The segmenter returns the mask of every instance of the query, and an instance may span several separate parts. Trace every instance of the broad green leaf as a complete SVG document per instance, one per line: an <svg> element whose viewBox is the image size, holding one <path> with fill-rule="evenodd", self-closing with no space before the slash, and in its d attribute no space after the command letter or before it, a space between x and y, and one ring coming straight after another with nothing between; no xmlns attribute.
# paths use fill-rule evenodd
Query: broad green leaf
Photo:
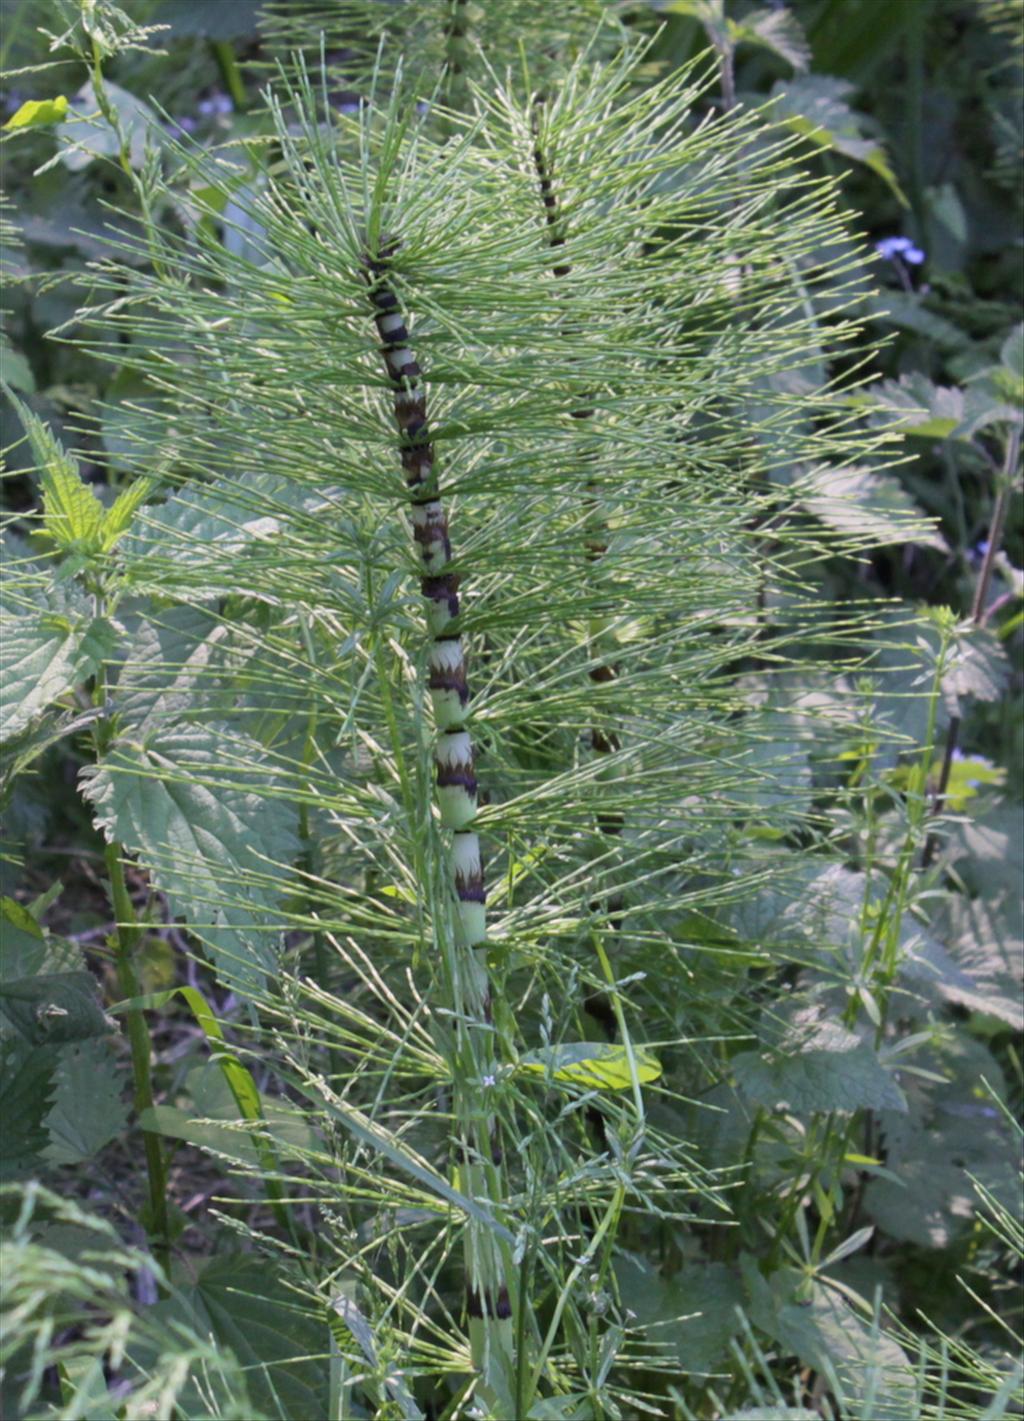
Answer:
<svg viewBox="0 0 1024 1421"><path fill-rule="evenodd" d="M68 116L60 125L57 131L62 148L61 161L72 173L84 169L97 157L116 158L120 152L121 142L118 134L99 111L91 83L86 83L73 97ZM105 80L106 95L115 113L126 144L131 165L136 169L142 166L148 144L159 144L161 131L157 116L148 104L110 80Z"/></svg>
<svg viewBox="0 0 1024 1421"><path fill-rule="evenodd" d="M116 741L102 763L83 772L83 792L96 810L96 820L110 842L121 844L143 862L197 935L209 945L224 979L258 989L265 972L275 970L278 933L265 924L285 886L284 877L297 851L295 807L274 794L275 776L260 744L229 726L215 723L196 727L158 727L143 737Z"/></svg>
<svg viewBox="0 0 1024 1421"><path fill-rule="evenodd" d="M251 1254L227 1253L206 1262L193 1286L181 1288L182 1299L213 1335L219 1346L228 1348L246 1369L252 1398L268 1415L284 1421L327 1416L327 1368L322 1361L329 1348L329 1331L320 1305L303 1299L300 1278L290 1279L281 1266ZM177 1312L173 1305L163 1304L170 1318Z"/></svg>
<svg viewBox="0 0 1024 1421"><path fill-rule="evenodd" d="M62 1403L62 1421L119 1421L115 1401L108 1390L102 1359L95 1357L67 1358L58 1365Z"/></svg>
<svg viewBox="0 0 1024 1421"><path fill-rule="evenodd" d="M810 74L799 78L776 82L771 91L773 102L772 113L777 120L819 146L839 153L865 165L885 181L895 195L906 205L906 199L900 188L882 144L865 134L865 119L851 108L847 101L855 87L847 81L823 74Z"/></svg>
<svg viewBox="0 0 1024 1421"><path fill-rule="evenodd" d="M799 1114L833 1111L851 1112L861 1109L906 1110L906 1102L903 1093L870 1044L832 1020L823 1019L793 1026L777 1049L763 1052L742 1052L733 1059L732 1066L739 1087L750 1100L769 1109L787 1109Z"/></svg>
<svg viewBox="0 0 1024 1421"><path fill-rule="evenodd" d="M856 1416L858 1406L874 1409L860 1411L882 1421L917 1421L915 1370L899 1344L861 1314L838 1292L814 1280L807 1294L802 1273L784 1268L765 1281L753 1260L745 1254L741 1261L750 1299L749 1312L752 1321L785 1351L838 1384L841 1398Z"/></svg>
<svg viewBox="0 0 1024 1421"><path fill-rule="evenodd" d="M113 504L105 513L101 536L103 551L109 551L130 527L136 511L157 486L157 480L147 477L142 477L134 480L132 484L118 495Z"/></svg>
<svg viewBox="0 0 1024 1421"><path fill-rule="evenodd" d="M220 1069L237 1107L238 1114L251 1123L263 1119L263 1112L260 1092L249 1070L225 1048L223 1032L203 994L197 988L182 986L117 1002L109 1010L110 1016L118 1016L135 1009L158 1010L178 995L185 1000L211 1045L213 1059Z"/></svg>
<svg viewBox="0 0 1024 1421"><path fill-rule="evenodd" d="M1001 346L1000 355L1001 362L1010 374L1019 382L1024 382L1024 322L1015 326Z"/></svg>
<svg viewBox="0 0 1024 1421"><path fill-rule="evenodd" d="M214 607L181 605L163 609L158 608L141 621L125 652L116 688L116 702L121 721L139 731L145 726L154 727L201 706L204 699L204 683L214 669L214 657L228 639L228 628L216 614Z"/></svg>
<svg viewBox="0 0 1024 1421"><path fill-rule="evenodd" d="M115 648L117 638L109 622L84 613L69 599L62 604L55 600L51 608L37 607L3 617L3 634L0 638L0 732L6 738L18 735L42 716L46 708L89 680Z"/></svg>
<svg viewBox="0 0 1024 1421"><path fill-rule="evenodd" d="M0 954L0 990L4 984L41 973L71 972L82 967L82 950L77 945L46 932L28 909L14 899L5 896L0 901L0 933L2 937L2 950Z"/></svg>
<svg viewBox="0 0 1024 1421"><path fill-rule="evenodd" d="M957 893L949 904L945 923L938 929L965 981L954 986L956 994L949 997L972 1010L986 1013L1006 1022L1018 1031L1024 1031L1024 932L1012 925L1003 905ZM1017 906L1018 896L1008 898L1008 906Z"/></svg>
<svg viewBox="0 0 1024 1421"><path fill-rule="evenodd" d="M1002 1020L1019 1030L1024 1030L1024 1005L1021 988L1021 943L1011 944L1006 940L998 947L993 943L979 944L972 938L957 943L953 954L930 935L915 935L902 948L899 977L913 989L922 990L929 1005L937 998ZM986 905L962 898L962 908L956 916L972 914L980 920ZM1010 949L1017 961L1012 966L1002 954Z"/></svg>
<svg viewBox="0 0 1024 1421"><path fill-rule="evenodd" d="M29 394L34 393L36 386L31 366L25 355L14 346L5 332L0 329L0 376L13 388Z"/></svg>
<svg viewBox="0 0 1024 1421"><path fill-rule="evenodd" d="M945 550L947 545L935 528L933 521L925 517L896 478L862 467L849 466L837 469L820 467L811 470L794 486L806 509L828 527L871 546L898 543L913 543Z"/></svg>
<svg viewBox="0 0 1024 1421"><path fill-rule="evenodd" d="M962 629L951 650L948 666L942 680L943 695L949 715L961 715L961 698L969 697L986 702L996 701L1002 696L1009 676L1009 668L1005 650L995 634L989 629L970 626Z"/></svg>
<svg viewBox="0 0 1024 1421"><path fill-rule="evenodd" d="M1019 886L1024 878L1024 807L1019 802L1008 801L986 810L978 820L956 823L949 832L949 841L956 857L957 872L970 889L993 904L1001 900L1001 909L1007 928L1016 937L1024 936L1024 910Z"/></svg>
<svg viewBox="0 0 1024 1421"><path fill-rule="evenodd" d="M109 1034L110 1027L99 1004L96 980L89 971L66 971L4 980L0 985L0 1008L25 1039L34 1045L59 1044L78 1041Z"/></svg>
<svg viewBox="0 0 1024 1421"><path fill-rule="evenodd" d="M90 1040L65 1046L60 1052L56 1076L56 1093L53 1106L45 1121L51 1140L45 1156L51 1163L63 1165L80 1163L92 1157L126 1128L129 1112L124 1092L127 1081L125 1074L118 1066L108 1041Z"/></svg>
<svg viewBox="0 0 1024 1421"><path fill-rule="evenodd" d="M934 440L946 439L958 429L964 415L964 394L959 388L938 386L919 373L902 375L898 381L888 380L872 386L856 401L870 410L875 409L887 417L891 414L898 416L898 429L907 435Z"/></svg>
<svg viewBox="0 0 1024 1421"><path fill-rule="evenodd" d="M629 1054L624 1046L586 1041L541 1048L523 1054L519 1060L519 1068L552 1077L556 1081L574 1084L586 1089L622 1090L631 1088L633 1077ZM637 1078L642 1085L660 1078L661 1065L653 1054L643 1049L636 1049L633 1054Z"/></svg>
<svg viewBox="0 0 1024 1421"><path fill-rule="evenodd" d="M49 1142L45 1119L50 1109L55 1084L56 1048L33 1046L19 1037L0 1042L0 1119L4 1123L0 1140L0 1179L11 1179L39 1169L42 1154Z"/></svg>
<svg viewBox="0 0 1024 1421"><path fill-rule="evenodd" d="M967 339L963 330L953 322L929 309L926 296L916 292L912 293L887 291L882 295L870 298L866 303L867 312L873 318L900 329L912 332L935 344L943 352L959 351L965 344Z"/></svg>
<svg viewBox="0 0 1024 1421"><path fill-rule="evenodd" d="M226 1072L221 1071L222 1060L215 1055L209 1061L190 1070L184 1083L184 1091L191 1097L192 1107L190 1111L167 1105L158 1105L143 1111L139 1119L143 1127L169 1137L181 1139L248 1164L274 1170L278 1167L274 1145L305 1151L313 1149L317 1142L309 1118L298 1108L270 1099L257 1102L254 1114L249 1104L243 1111ZM259 1133L236 1128L240 1117L249 1125L259 1125ZM246 1072L251 1090L257 1090L250 1074Z"/></svg>
<svg viewBox="0 0 1024 1421"><path fill-rule="evenodd" d="M160 1104L142 1110L137 1120L144 1131L189 1143L200 1149L209 1150L232 1160L251 1166L259 1164L259 1155L250 1138L244 1131L205 1119L203 1111L195 1117L180 1107Z"/></svg>
<svg viewBox="0 0 1024 1421"><path fill-rule="evenodd" d="M962 1034L915 1056L915 1065L926 1069L938 1079L907 1075L904 1082L911 1110L905 1114L882 1113L879 1122L886 1149L887 1176L872 1178L864 1194L866 1213L891 1238L930 1248L945 1248L969 1227L979 1204L972 1177L982 1183L1017 1216L1021 1208L1017 1148L1008 1125L982 1086L982 1079L999 1080L999 1066L983 1043Z"/></svg>
<svg viewBox="0 0 1024 1421"><path fill-rule="evenodd" d="M220 41L256 38L259 33L259 17L263 0L160 0L153 17L155 23L168 26L168 33L175 38L200 36L207 40Z"/></svg>
<svg viewBox="0 0 1024 1421"><path fill-rule="evenodd" d="M67 453L48 427L20 401L13 400L31 447L43 494L43 527L61 549L74 549L88 556L100 550L100 532L104 516L103 506L93 490L81 479L76 461Z"/></svg>
<svg viewBox="0 0 1024 1421"><path fill-rule="evenodd" d="M684 1373L714 1372L722 1367L731 1339L740 1328L736 1310L743 1300L743 1290L738 1275L723 1263L686 1263L668 1279L651 1263L634 1254L623 1254L615 1261L615 1273L624 1307L634 1314L651 1344L668 1347Z"/></svg>
<svg viewBox="0 0 1024 1421"><path fill-rule="evenodd" d="M24 101L3 127L5 131L23 129L60 123L65 117L68 111L68 101L66 96L59 95L52 99L30 100Z"/></svg>
<svg viewBox="0 0 1024 1421"><path fill-rule="evenodd" d="M736 43L750 43L769 50L785 60L797 72L807 71L811 60L811 52L802 26L791 9L752 11L740 21L727 20L728 36Z"/></svg>

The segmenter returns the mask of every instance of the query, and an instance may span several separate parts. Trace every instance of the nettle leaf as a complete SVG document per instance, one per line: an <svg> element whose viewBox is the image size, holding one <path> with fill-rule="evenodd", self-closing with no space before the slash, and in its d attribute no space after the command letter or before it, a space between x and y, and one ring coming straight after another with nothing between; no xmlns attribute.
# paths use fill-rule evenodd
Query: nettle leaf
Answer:
<svg viewBox="0 0 1024 1421"><path fill-rule="evenodd" d="M771 91L772 112L777 121L821 147L834 151L865 165L882 178L906 206L906 201L881 143L865 134L867 120L851 108L847 101L855 87L845 80L826 75L810 74L799 78L776 82Z"/></svg>
<svg viewBox="0 0 1024 1421"><path fill-rule="evenodd" d="M103 551L109 551L129 529L138 509L158 486L158 480L145 476L136 479L129 487L121 491L110 508L105 511L101 533L101 545Z"/></svg>
<svg viewBox="0 0 1024 1421"><path fill-rule="evenodd" d="M811 60L811 50L801 25L791 10L753 11L741 21L728 21L730 35L738 42L751 43L769 50L783 59L799 72L807 70Z"/></svg>
<svg viewBox="0 0 1024 1421"><path fill-rule="evenodd" d="M53 1107L46 1119L50 1142L45 1156L53 1165L77 1164L92 1157L123 1131L128 1121L129 1109L123 1095L125 1078L107 1041L89 1040L66 1046L61 1050L56 1075L56 1092Z"/></svg>
<svg viewBox="0 0 1024 1421"><path fill-rule="evenodd" d="M946 551L947 544L896 478L862 467L854 466L836 469L820 467L807 471L794 488L809 512L835 531L848 535L852 534L869 546L912 542Z"/></svg>
<svg viewBox="0 0 1024 1421"><path fill-rule="evenodd" d="M24 101L3 127L5 131L9 131L56 124L64 119L68 110L68 98L62 94L52 99L34 100Z"/></svg>
<svg viewBox="0 0 1024 1421"><path fill-rule="evenodd" d="M814 1019L808 1013L803 1021L798 1019L786 1034L778 1050L739 1053L731 1062L738 1086L752 1102L770 1109L787 1109L800 1114L833 1111L851 1112L861 1109L906 1110L905 1096L870 1044L835 1021Z"/></svg>
<svg viewBox="0 0 1024 1421"><path fill-rule="evenodd" d="M53 973L4 980L0 985L0 1008L26 1041L38 1045L74 1042L109 1033L111 1029L99 1004L96 980L85 970Z"/></svg>
<svg viewBox="0 0 1024 1421"><path fill-rule="evenodd" d="M137 730L179 717L188 710L198 708L203 702L203 678L211 672L215 654L227 639L229 629L216 615L212 607L182 605L154 611L141 622L126 651L116 688L116 704L121 723L131 723Z"/></svg>
<svg viewBox="0 0 1024 1421"><path fill-rule="evenodd" d="M931 1248L944 1248L970 1224L979 1203L972 1176L990 1189L1015 1214L1020 1208L1017 1152L1010 1128L984 1088L983 1079L999 1080L999 1065L983 1043L961 1034L916 1057L914 1061L937 1079L907 1075L906 1087L910 1108L905 1114L882 1113L879 1121L887 1168L886 1176L872 1179L865 1192L865 1208L878 1227L893 1238Z"/></svg>
<svg viewBox="0 0 1024 1421"><path fill-rule="evenodd" d="M83 612L70 597L61 600L55 591L50 606L39 606L4 617L4 627L0 645L0 732L5 738L20 734L41 717L48 707L90 679L116 648L117 638L111 623Z"/></svg>
<svg viewBox="0 0 1024 1421"><path fill-rule="evenodd" d="M949 905L946 923L938 930L947 943L960 979L943 995L969 1009L991 1015L1019 1030L1024 1030L1024 933L1013 929L1003 908L992 903L956 894Z"/></svg>
<svg viewBox="0 0 1024 1421"><path fill-rule="evenodd" d="M913 1421L918 1416L914 1369L900 1344L858 1313L844 1295L814 1280L808 1294L803 1275L794 1269L784 1268L764 1280L751 1256L743 1255L740 1262L749 1293L749 1314L755 1325L786 1351L839 1385L840 1400L853 1409L866 1401L875 1403L871 1414L889 1421Z"/></svg>
<svg viewBox="0 0 1024 1421"><path fill-rule="evenodd" d="M916 934L901 946L900 977L914 995L922 995L926 1003L932 1004L936 1000L948 1002L1004 1020L1018 1029L1024 1029L1024 1011L1018 979L1006 974L999 980L996 967L981 954L976 958L977 974L970 969L959 949L954 957L940 941L926 934ZM903 1000L900 1011L908 1011L908 1004Z"/></svg>
<svg viewBox="0 0 1024 1421"><path fill-rule="evenodd" d="M1024 382L1024 323L1020 323L1014 327L1010 334L1003 343L1000 352L1000 360L1005 369L1020 382Z"/></svg>
<svg viewBox="0 0 1024 1421"><path fill-rule="evenodd" d="M947 438L957 430L964 417L964 392L956 387L938 386L921 374L915 372L900 376L898 381L888 380L872 386L855 402L886 416L887 425L892 414L898 416L898 429L905 435L935 440Z"/></svg>
<svg viewBox="0 0 1024 1421"><path fill-rule="evenodd" d="M953 322L929 309L926 304L926 297L919 293L888 291L883 295L869 298L865 305L870 317L922 337L944 352L958 351L968 342L964 331Z"/></svg>
<svg viewBox="0 0 1024 1421"><path fill-rule="evenodd" d="M0 985L43 972L54 973L72 971L82 967L83 956L81 948L49 933L41 927L33 913L15 900L5 896L0 901L0 928L3 950L0 954Z"/></svg>
<svg viewBox="0 0 1024 1421"><path fill-rule="evenodd" d="M39 476L43 499L43 527L59 548L90 554L100 551L100 532L104 517L104 507L92 488L81 479L77 462L66 451L47 425L19 401L14 404L27 434Z"/></svg>
<svg viewBox="0 0 1024 1421"><path fill-rule="evenodd" d="M180 1289L181 1303L157 1304L169 1321L180 1316L182 1306L187 1309L190 1323L204 1336L212 1333L219 1346L229 1350L246 1370L252 1400L268 1415L286 1421L299 1417L315 1417L328 1415L328 1370L322 1360L329 1351L329 1331L325 1317L303 1302L302 1292L288 1284L280 1266L252 1255L232 1253L213 1258L203 1266L193 1287Z"/></svg>
<svg viewBox="0 0 1024 1421"><path fill-rule="evenodd" d="M55 1084L56 1052L54 1048L33 1046L19 1037L0 1042L0 1118L3 1122L3 1135L0 1150L0 1178L7 1179L23 1175L39 1168L42 1153L50 1141L44 1122L50 1108Z"/></svg>
<svg viewBox="0 0 1024 1421"><path fill-rule="evenodd" d="M549 1046L524 1053L519 1060L519 1068L551 1076L556 1081L574 1084L589 1089L629 1089L633 1082L630 1056L624 1046L586 1041ZM643 1049L634 1049L633 1056L638 1082L645 1085L661 1076L661 1065L653 1054Z"/></svg>
<svg viewBox="0 0 1024 1421"><path fill-rule="evenodd" d="M36 388L35 380L31 365L26 356L12 344L6 332L0 329L0 367L4 378L10 386L25 393L33 393Z"/></svg>
<svg viewBox="0 0 1024 1421"><path fill-rule="evenodd" d="M209 563L211 556L225 560L236 557L251 547L269 543L280 534L283 520L298 510L315 511L325 506L323 495L281 477L255 473L247 477L205 485L189 487L149 511L143 523L134 530L130 551L137 560L153 556L185 563Z"/></svg>
<svg viewBox="0 0 1024 1421"><path fill-rule="evenodd" d="M730 1341L740 1327L736 1309L745 1299L740 1277L723 1263L687 1264L667 1281L655 1267L631 1253L616 1257L615 1272L623 1306L635 1315L651 1343L671 1350L684 1373L711 1372L719 1368L727 1355Z"/></svg>
<svg viewBox="0 0 1024 1421"><path fill-rule="evenodd" d="M953 825L949 833L949 841L956 857L957 871L969 888L991 902L1003 899L1002 911L1008 927L1019 936L1024 929L1024 907L1021 900L1020 885L1024 877L1024 805L1018 802L1005 802L989 809L977 821L962 821Z"/></svg>
<svg viewBox="0 0 1024 1421"><path fill-rule="evenodd" d="M1009 674L1009 666L1004 648L992 630L970 626L961 630L951 650L949 662L942 680L943 696L949 715L961 714L961 698L969 697L988 702L997 700L1002 696Z"/></svg>
<svg viewBox="0 0 1024 1421"><path fill-rule="evenodd" d="M185 916L194 932L210 946L215 963L226 980L258 988L266 972L275 970L278 932L265 927L266 918L285 891L281 868L290 864L297 853L297 811L288 801L273 794L275 776L260 743L224 723L200 726L156 728L142 738L117 740L101 764L83 771L83 792L96 810L96 821L109 839L137 855L170 898L173 910Z"/></svg>

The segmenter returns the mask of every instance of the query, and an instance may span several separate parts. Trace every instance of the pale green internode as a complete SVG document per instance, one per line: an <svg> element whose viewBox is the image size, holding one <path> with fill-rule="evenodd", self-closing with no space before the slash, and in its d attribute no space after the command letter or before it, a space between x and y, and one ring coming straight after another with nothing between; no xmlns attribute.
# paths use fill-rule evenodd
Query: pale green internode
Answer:
<svg viewBox="0 0 1024 1421"><path fill-rule="evenodd" d="M442 826L457 830L464 829L476 816L478 799L476 789L463 784L445 784L438 782L437 790ZM445 771L458 773L472 780L474 759L471 740L468 731L443 734L439 737L435 750L435 761L441 776Z"/></svg>
<svg viewBox="0 0 1024 1421"><path fill-rule="evenodd" d="M449 640L435 641L430 648L429 661L430 671L439 678L451 682L457 680L465 688L465 667L463 647L461 637ZM436 726L440 730L462 726L466 722L468 715L468 704L459 690L450 686L432 686L430 692Z"/></svg>
<svg viewBox="0 0 1024 1421"><path fill-rule="evenodd" d="M476 833L466 830L454 834L452 846L452 866L457 897L456 912L456 926L461 946L472 947L486 941L486 909L483 901L461 897L462 892L477 891L482 892L483 876L479 837Z"/></svg>

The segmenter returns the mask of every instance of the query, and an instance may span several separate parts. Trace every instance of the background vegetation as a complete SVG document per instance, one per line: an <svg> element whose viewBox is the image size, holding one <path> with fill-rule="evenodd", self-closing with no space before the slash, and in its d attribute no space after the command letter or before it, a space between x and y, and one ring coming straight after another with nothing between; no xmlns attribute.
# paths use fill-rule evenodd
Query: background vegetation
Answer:
<svg viewBox="0 0 1024 1421"><path fill-rule="evenodd" d="M1022 696L1021 32L1020 0L663 0L659 3L316 0L9 0L5 21L3 907L0 1019L4 1255L3 1414L18 1418L278 1418L995 1417L1021 1414ZM476 770L435 731L453 711L452 568L460 577ZM403 509L427 447L440 474L415 545ZM389 311L402 313L415 368L380 360ZM487 930L467 884L477 828L488 886ZM435 759L458 774L434 802Z"/></svg>

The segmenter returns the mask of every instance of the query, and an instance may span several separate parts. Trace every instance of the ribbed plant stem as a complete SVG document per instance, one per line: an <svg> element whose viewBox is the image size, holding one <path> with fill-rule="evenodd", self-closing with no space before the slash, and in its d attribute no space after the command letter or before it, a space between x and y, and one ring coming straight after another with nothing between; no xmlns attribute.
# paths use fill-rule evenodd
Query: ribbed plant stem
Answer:
<svg viewBox="0 0 1024 1421"><path fill-rule="evenodd" d="M125 879L121 846L115 843L105 846L105 857L116 923L116 966L119 988L124 998L135 999L141 995L134 958L139 939L138 924ZM166 1194L167 1179L162 1140L159 1135L143 1129L143 1143L147 1170L150 1225L154 1254L168 1278L170 1265L170 1237ZM134 1105L137 1116L154 1105L151 1071L151 1043L144 1013L141 1008L132 1008L125 1015L131 1054L134 1088Z"/></svg>
<svg viewBox="0 0 1024 1421"><path fill-rule="evenodd" d="M485 890L479 838L473 826L479 804L473 746L469 729L470 699L460 622L459 577L453 569L447 516L440 494L421 371L412 352L404 315L392 283L393 244L365 256L364 265L385 365L391 383L413 533L419 552L430 644L428 685L436 730L434 755L440 823L450 833L449 864L455 909L450 978L454 1050L451 1062L453 1107L456 1122L459 1184L465 1195L487 1201L495 1218L501 1213L505 1195L497 1121L486 1094L496 1086L498 1070L487 964ZM496 1421L513 1421L515 1414L516 1351L508 1283L508 1260L494 1230L467 1218L465 1238L466 1303L477 1400Z"/></svg>

